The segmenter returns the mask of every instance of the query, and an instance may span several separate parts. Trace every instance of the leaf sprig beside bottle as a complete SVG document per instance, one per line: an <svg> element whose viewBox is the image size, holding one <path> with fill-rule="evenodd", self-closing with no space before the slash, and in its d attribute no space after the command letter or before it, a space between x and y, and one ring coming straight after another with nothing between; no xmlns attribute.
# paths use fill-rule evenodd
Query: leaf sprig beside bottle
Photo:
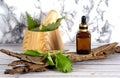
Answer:
<svg viewBox="0 0 120 78"><path fill-rule="evenodd" d="M54 50L50 52L40 52L32 50L28 50L24 53L23 54L30 56L42 56L43 57L45 62L50 66L54 66L57 70L65 73L73 71L72 70L72 63L70 59L68 59L70 58L64 55L63 56L63 52L67 51L65 50Z"/></svg>

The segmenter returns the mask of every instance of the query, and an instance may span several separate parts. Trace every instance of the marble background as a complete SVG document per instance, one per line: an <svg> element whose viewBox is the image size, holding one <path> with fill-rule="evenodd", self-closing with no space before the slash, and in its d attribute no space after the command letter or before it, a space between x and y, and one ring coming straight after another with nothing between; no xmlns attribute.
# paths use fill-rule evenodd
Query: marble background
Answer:
<svg viewBox="0 0 120 78"><path fill-rule="evenodd" d="M92 36L92 42L99 43L104 43L113 42L115 41L120 42L120 36L119 38L120 28L120 23L119 25L120 19L120 13L119 6L120 8L119 0L0 0L0 43L22 43L22 42L24 35L24 29L25 29L27 25L26 21L26 17L25 13L28 12L36 21L40 23L45 16L49 11L53 9L59 12L59 17L63 16L67 17L63 20L61 24L60 29L62 36L63 42L66 43L71 43L69 42L75 43L75 39L78 28L81 21L81 17L82 15L86 15L87 17L87 21L89 25L89 31L91 32Z"/></svg>

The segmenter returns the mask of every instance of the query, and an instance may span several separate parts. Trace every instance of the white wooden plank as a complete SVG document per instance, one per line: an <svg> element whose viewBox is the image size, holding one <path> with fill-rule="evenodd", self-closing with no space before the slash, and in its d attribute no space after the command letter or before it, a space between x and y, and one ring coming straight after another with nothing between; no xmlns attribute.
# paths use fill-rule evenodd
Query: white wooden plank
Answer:
<svg viewBox="0 0 120 78"><path fill-rule="evenodd" d="M11 56L5 55L7 54L0 53L0 64L8 64L13 61L15 60L19 60L16 58Z"/></svg>
<svg viewBox="0 0 120 78"><path fill-rule="evenodd" d="M120 72L120 65L73 65L73 71L71 72L108 72L106 71L113 72ZM0 71L2 71L6 69L11 68L10 66L4 65L0 65ZM46 70L46 72L47 72L47 71Z"/></svg>
<svg viewBox="0 0 120 78"><path fill-rule="evenodd" d="M0 70L0 78L20 78L18 76L20 75L17 74L13 75L5 74L4 73L5 70Z"/></svg>
<svg viewBox="0 0 120 78"><path fill-rule="evenodd" d="M0 49L7 49L13 51L20 51L21 53L22 49L22 45L20 44L0 44Z"/></svg>
<svg viewBox="0 0 120 78"><path fill-rule="evenodd" d="M54 77L52 78L59 77L66 77L70 78L75 77L93 77L91 78L96 77L120 77L120 66L119 65L111 66L107 65L107 66L102 65L104 66L98 65L89 65L79 66L79 69L77 66L79 65L75 65L75 67L73 67L73 71L69 73L62 73L54 70L54 71L47 70L46 72L36 72L25 74L20 74L19 77L22 78L27 78L32 76L33 77L43 77L41 78L45 77L43 78L48 77L49 78L50 77ZM3 66L0 66L0 68L2 68L0 71L0 72L3 72L4 69L9 67L5 66L1 65ZM0 74L1 75L5 76L3 74L3 73Z"/></svg>
<svg viewBox="0 0 120 78"><path fill-rule="evenodd" d="M11 76L13 77L7 76L0 76L0 78L19 78L17 77Z"/></svg>
<svg viewBox="0 0 120 78"><path fill-rule="evenodd" d="M105 65L107 66L103 65L104 66L98 65L86 65L78 66L80 65L75 65L75 67L73 67L73 71L69 73L62 73L54 70L54 71L47 70L46 72L36 72L25 74L16 74L17 76L19 75L19 78L27 78L32 76L33 77L35 78L38 77L46 78L45 77L51 78L51 77L55 78L55 77L59 78L61 77L66 78L79 77L83 77L81 78L86 77L93 77L91 78L96 77L105 77L103 78L108 77L113 77L115 78L120 77L120 73L119 75L120 71L120 66L118 65L111 65L113 66ZM7 75L3 74L4 70L9 68L8 66L4 65L0 65L0 76L4 76L5 77L10 75ZM13 76L15 76L14 74Z"/></svg>
<svg viewBox="0 0 120 78"><path fill-rule="evenodd" d="M13 75L2 74L1 76L0 74L0 78L19 78L19 75L18 74L14 75Z"/></svg>
<svg viewBox="0 0 120 78"><path fill-rule="evenodd" d="M0 59L15 59L15 57L9 56L5 54L0 52Z"/></svg>
<svg viewBox="0 0 120 78"><path fill-rule="evenodd" d="M90 71L95 71L98 72L96 71L104 72L108 72L106 71L113 72L120 72L120 65L73 65L73 72L80 72L78 71L83 72L81 71L86 72L90 72L88 71L92 72Z"/></svg>
<svg viewBox="0 0 120 78"><path fill-rule="evenodd" d="M0 75L4 73L3 72L6 70L4 69L11 69L12 67L5 65L0 65L0 73L1 71Z"/></svg>
<svg viewBox="0 0 120 78"><path fill-rule="evenodd" d="M11 59L5 60L0 58L0 65L8 64L12 62L13 61L15 61Z"/></svg>
<svg viewBox="0 0 120 78"><path fill-rule="evenodd" d="M56 73L56 71L47 71L49 72L35 73L23 74L18 77L21 78L27 78L31 76L34 77L43 77L41 78L46 77L50 78L49 77L51 78L52 76L53 78L58 77L64 77L62 78L66 77L70 78L75 77L82 77L80 78L87 77L91 78L96 77L104 77L102 78L109 77L120 77L120 76L119 72L78 72L64 73Z"/></svg>
<svg viewBox="0 0 120 78"><path fill-rule="evenodd" d="M53 77L49 76L48 77L42 76L41 78L120 78L118 77L95 77L91 76L93 77L89 76L87 77L81 76L66 76L68 77L62 76L51 76ZM39 76L29 77L25 77L23 76L18 78L40 78Z"/></svg>
<svg viewBox="0 0 120 78"><path fill-rule="evenodd" d="M65 73L58 73L60 72L56 73L56 71L54 72L50 71L50 72L45 73L47 72L41 72L37 73L39 72L34 73L24 74L8 75L5 74L1 75L0 76L0 77L7 78L77 78L75 77L84 78L119 78L120 76L120 74L117 72L79 72Z"/></svg>

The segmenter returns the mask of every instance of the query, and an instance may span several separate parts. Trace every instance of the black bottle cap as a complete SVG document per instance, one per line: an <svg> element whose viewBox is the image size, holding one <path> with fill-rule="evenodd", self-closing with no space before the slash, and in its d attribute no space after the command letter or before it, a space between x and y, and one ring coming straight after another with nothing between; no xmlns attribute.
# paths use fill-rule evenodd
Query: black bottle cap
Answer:
<svg viewBox="0 0 120 78"><path fill-rule="evenodd" d="M81 24L86 24L86 17L84 16L82 16L81 20Z"/></svg>

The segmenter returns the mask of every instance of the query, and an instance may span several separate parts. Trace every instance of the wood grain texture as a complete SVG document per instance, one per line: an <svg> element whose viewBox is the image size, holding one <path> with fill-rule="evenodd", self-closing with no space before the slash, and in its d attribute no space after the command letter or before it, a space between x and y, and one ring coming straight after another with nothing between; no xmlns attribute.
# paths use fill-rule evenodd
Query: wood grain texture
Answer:
<svg viewBox="0 0 120 78"><path fill-rule="evenodd" d="M29 31L27 28L25 31L25 35L24 36L22 48L24 51L27 50L32 50L45 51L56 50L63 49L64 48L63 44L59 30L60 29L53 30L55 31L41 32Z"/></svg>
<svg viewBox="0 0 120 78"><path fill-rule="evenodd" d="M47 26L49 24L55 23L56 22L58 18L58 14L56 10L53 10L49 11L49 12L42 22L42 23L39 27L40 30L42 27L42 25Z"/></svg>

